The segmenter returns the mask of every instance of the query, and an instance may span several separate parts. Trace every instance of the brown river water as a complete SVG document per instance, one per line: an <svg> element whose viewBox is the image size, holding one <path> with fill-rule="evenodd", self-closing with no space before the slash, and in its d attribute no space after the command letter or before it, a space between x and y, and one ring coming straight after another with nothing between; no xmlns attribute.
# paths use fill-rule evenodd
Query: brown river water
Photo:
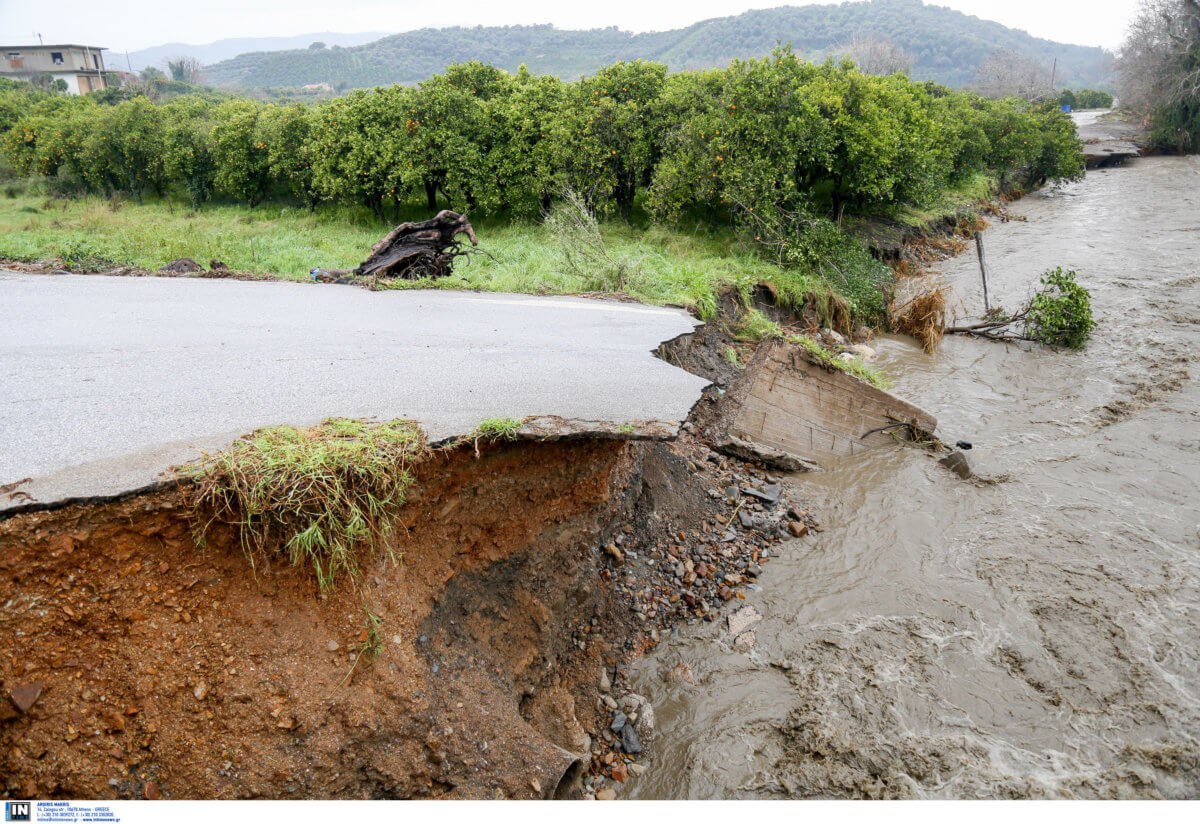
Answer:
<svg viewBox="0 0 1200 824"><path fill-rule="evenodd" d="M1200 392L1191 360L1200 342L1200 157L1143 158L1013 203L1013 213L1028 220L994 224L986 233L992 302L1014 309L1031 293L1042 270L1058 265L1076 269L1092 294L1099 327L1085 351L1068 353L949 336L933 358L902 337L878 340L879 363L895 381L893 391L935 413L944 441L968 440L975 479L961 480L916 446L877 450L793 479L813 505L825 531L787 544L747 599L763 616L750 651L735 650L724 623L682 627L636 667L634 685L655 707L659 730L650 771L630 781L621 795L638 798L816 797L1198 797L1200 790ZM977 313L983 301L974 249L940 266L967 308ZM690 667L695 685L667 677L681 663Z"/></svg>

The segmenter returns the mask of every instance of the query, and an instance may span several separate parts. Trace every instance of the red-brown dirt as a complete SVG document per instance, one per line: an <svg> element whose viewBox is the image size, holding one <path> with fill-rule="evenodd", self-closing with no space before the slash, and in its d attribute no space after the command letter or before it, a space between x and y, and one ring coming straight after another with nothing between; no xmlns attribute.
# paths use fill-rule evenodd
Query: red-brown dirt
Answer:
<svg viewBox="0 0 1200 824"><path fill-rule="evenodd" d="M173 488L117 502L18 515L0 522L0 764L1 794L25 797L169 798L322 797L533 797L550 795L579 748L595 710L579 686L598 672L602 643L579 643L578 629L601 610L597 550L625 507L646 446L609 439L485 445L479 458L471 447L440 454L419 468L393 549L403 557L396 565L384 553L364 565L362 575L322 600L309 572L279 563L253 574L234 534L217 530L201 550L191 540L185 489ZM368 642L366 609L381 618L378 658L357 651ZM23 713L10 693L26 699L40 687L36 701Z"/></svg>

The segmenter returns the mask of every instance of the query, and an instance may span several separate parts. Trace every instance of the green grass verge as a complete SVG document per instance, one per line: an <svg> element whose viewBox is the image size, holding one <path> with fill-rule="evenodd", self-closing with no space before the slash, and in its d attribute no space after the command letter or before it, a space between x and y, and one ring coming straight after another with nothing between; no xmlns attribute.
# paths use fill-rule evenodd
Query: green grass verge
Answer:
<svg viewBox="0 0 1200 824"><path fill-rule="evenodd" d="M760 310L750 309L743 314L731 332L739 340L756 342L771 338L781 338L801 346L818 362L824 366L846 372L878 388L885 389L891 385L891 381L881 372L869 366L856 356L851 360L844 359L839 354L832 352L815 340L806 336L789 334L776 322L768 318Z"/></svg>
<svg viewBox="0 0 1200 824"><path fill-rule="evenodd" d="M212 203L197 211L169 201L120 201L115 211L110 201L100 198L55 199L19 191L11 197L0 197L0 258L34 260L60 257L99 270L106 262L154 270L179 257L190 257L204 265L216 258L235 271L306 280L311 268L350 269L360 264L374 243L391 228L360 211L330 207L309 212L301 208L273 205L254 208ZM646 230L611 222L600 227L610 255L633 263L620 290L643 303L685 305L706 319L716 312L719 293L731 288L747 293L759 282L773 282L782 297L798 301L823 284L815 277L783 271L759 256L731 232L671 230L655 226ZM565 266L562 247L542 224L483 221L475 226L489 257L480 255L459 264L452 276L434 281L403 281L398 288L441 288L541 294L573 294L594 291L594 280Z"/></svg>
<svg viewBox="0 0 1200 824"><path fill-rule="evenodd" d="M266 427L237 440L228 450L205 456L180 470L196 482L193 503L198 544L216 522L232 524L238 529L242 546L252 564L281 556L295 566L310 565L323 592L331 589L342 575L357 575L359 550L379 548L395 526L398 513L413 479L413 467L430 452L424 435L414 422L401 420L377 423L333 417L308 430L287 426Z"/></svg>
<svg viewBox="0 0 1200 824"><path fill-rule="evenodd" d="M903 206L890 211L887 216L911 228L921 228L947 215L951 215L968 210L995 197L999 187L997 180L989 174L977 173L966 178L919 208L911 206Z"/></svg>
<svg viewBox="0 0 1200 824"><path fill-rule="evenodd" d="M790 342L801 346L820 363L825 366L846 372L880 389L886 389L891 386L891 381L883 373L869 366L857 357L851 360L844 359L827 349L815 340L804 336L792 335L785 338Z"/></svg>

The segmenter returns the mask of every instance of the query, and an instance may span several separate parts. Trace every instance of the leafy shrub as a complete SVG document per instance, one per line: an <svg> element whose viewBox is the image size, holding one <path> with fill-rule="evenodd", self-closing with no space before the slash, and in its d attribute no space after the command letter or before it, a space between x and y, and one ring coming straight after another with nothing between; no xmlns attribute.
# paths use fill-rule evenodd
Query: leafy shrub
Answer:
<svg viewBox="0 0 1200 824"><path fill-rule="evenodd" d="M83 271L96 271L101 270L112 264L99 248L86 239L72 238L65 241L58 249L58 256L63 262L66 267Z"/></svg>
<svg viewBox="0 0 1200 824"><path fill-rule="evenodd" d="M610 251L604 239L595 216L578 193L568 190L561 194L561 201L546 218L545 226L562 251L565 270L582 280L584 291L617 292L624 291L630 281L637 273L637 263Z"/></svg>
<svg viewBox="0 0 1200 824"><path fill-rule="evenodd" d="M1045 344L1078 349L1083 347L1095 327L1088 290L1078 284L1075 271L1057 267L1052 270L1046 270L1041 279L1042 288L1031 300L1025 315L1025 328L1029 337Z"/></svg>

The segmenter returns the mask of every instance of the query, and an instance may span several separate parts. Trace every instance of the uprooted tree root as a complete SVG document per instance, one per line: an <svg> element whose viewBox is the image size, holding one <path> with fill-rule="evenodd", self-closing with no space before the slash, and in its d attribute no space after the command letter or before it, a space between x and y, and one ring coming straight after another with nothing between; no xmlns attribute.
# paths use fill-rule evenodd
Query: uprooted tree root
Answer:
<svg viewBox="0 0 1200 824"><path fill-rule="evenodd" d="M288 426L265 427L237 440L227 451L206 455L181 470L195 482L190 494L198 545L216 522L236 527L243 549L252 565L282 555L293 565L311 565L322 592L332 588L340 575L357 573L359 548L374 549L395 527L397 514L413 481L413 467L431 453L424 434L414 422L401 420L380 423L333 417L307 430Z"/></svg>
<svg viewBox="0 0 1200 824"><path fill-rule="evenodd" d="M450 274L455 257L468 256L471 252L456 239L459 234L465 234L475 248L479 245L472 226L466 215L443 209L433 218L421 222L400 224L372 247L370 256L352 273L358 278L400 278L409 280L440 277Z"/></svg>

